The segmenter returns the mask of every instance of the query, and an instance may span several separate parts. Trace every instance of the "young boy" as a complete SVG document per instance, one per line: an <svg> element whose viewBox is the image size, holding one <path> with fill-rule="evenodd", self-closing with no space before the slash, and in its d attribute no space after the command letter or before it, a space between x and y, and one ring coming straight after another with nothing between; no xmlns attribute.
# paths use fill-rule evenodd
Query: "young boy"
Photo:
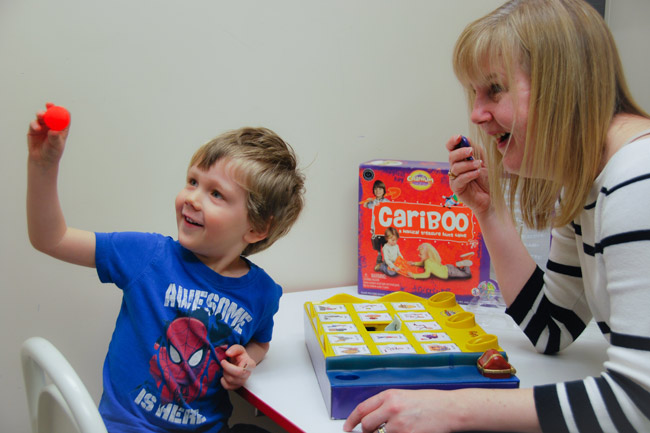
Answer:
<svg viewBox="0 0 650 433"><path fill-rule="evenodd" d="M398 273L398 267L396 263L398 258L403 258L398 244L399 234L398 230L393 227L389 227L385 229L384 237L387 242L383 245L382 250L383 263L379 265L380 270L387 275L392 276L396 276Z"/></svg>
<svg viewBox="0 0 650 433"><path fill-rule="evenodd" d="M186 184L175 200L179 240L150 233L94 233L67 227L57 195L56 179L68 132L50 130L43 121L42 111L30 125L27 137L29 151L28 164L27 217L30 240L36 249L67 262L96 268L101 281L114 283L123 290L123 300L104 366L103 377L104 390L99 409L109 432L157 432L180 431L229 432L227 422L232 410L227 391L241 387L268 350L272 334L273 316L277 311L282 290L263 270L244 257L266 249L290 229L303 208L304 178L297 168L293 150L279 137L267 128L245 128L225 133L201 147L190 160Z"/></svg>

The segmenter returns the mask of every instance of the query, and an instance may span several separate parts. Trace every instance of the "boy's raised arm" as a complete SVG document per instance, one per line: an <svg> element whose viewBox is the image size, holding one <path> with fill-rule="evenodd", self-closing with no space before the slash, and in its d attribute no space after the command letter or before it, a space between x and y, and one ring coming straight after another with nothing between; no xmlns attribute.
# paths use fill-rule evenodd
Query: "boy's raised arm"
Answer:
<svg viewBox="0 0 650 433"><path fill-rule="evenodd" d="M43 112L38 112L35 119L30 123L27 136L28 148L27 219L29 237L33 246L40 251L59 259L72 263L91 267L95 267L95 237L94 233L67 227L58 196L57 182L59 165L63 152L68 133L68 127L62 131L51 131L43 121Z"/></svg>

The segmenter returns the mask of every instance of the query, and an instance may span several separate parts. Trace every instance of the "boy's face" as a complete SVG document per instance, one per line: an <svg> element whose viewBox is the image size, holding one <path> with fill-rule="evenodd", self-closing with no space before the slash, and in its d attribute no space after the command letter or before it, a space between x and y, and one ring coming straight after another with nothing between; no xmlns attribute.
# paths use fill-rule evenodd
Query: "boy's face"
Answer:
<svg viewBox="0 0 650 433"><path fill-rule="evenodd" d="M219 160L207 170L203 170L194 165L188 169L186 187L177 194L175 202L179 242L207 265L221 259L236 259L248 244L256 242L264 238L254 231L249 221L246 204L247 193L235 180L235 171L229 158L224 158Z"/></svg>
<svg viewBox="0 0 650 433"><path fill-rule="evenodd" d="M386 240L389 245L394 246L397 244L397 237L390 235L386 237Z"/></svg>

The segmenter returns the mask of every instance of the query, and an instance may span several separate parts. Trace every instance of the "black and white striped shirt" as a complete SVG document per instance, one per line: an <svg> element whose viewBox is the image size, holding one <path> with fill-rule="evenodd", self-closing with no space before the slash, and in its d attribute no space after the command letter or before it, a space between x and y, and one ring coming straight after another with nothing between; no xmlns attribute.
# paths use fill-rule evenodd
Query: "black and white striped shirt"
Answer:
<svg viewBox="0 0 650 433"><path fill-rule="evenodd" d="M647 135L628 144L615 153L594 183L587 203L578 218L570 225L554 230L546 273L537 268L507 312L519 324L539 352L554 353L573 343L593 317L610 344L601 377L590 377L583 380L536 387L534 391L536 408L544 432L650 432L650 139Z"/></svg>

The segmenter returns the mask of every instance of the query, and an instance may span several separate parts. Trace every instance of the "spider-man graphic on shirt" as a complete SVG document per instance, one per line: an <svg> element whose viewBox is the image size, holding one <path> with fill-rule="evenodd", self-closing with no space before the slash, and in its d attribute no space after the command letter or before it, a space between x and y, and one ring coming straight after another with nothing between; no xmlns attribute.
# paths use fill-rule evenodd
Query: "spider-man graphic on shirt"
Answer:
<svg viewBox="0 0 650 433"><path fill-rule="evenodd" d="M204 396L210 384L221 370L220 363L225 357L227 338L233 330L220 320L222 315L218 314L215 318L216 326L208 326L207 321L207 316L201 317L199 315L178 317L167 325L165 336L155 343L156 352L150 360L150 372L155 381L160 394L161 403L172 403L186 404Z"/></svg>

